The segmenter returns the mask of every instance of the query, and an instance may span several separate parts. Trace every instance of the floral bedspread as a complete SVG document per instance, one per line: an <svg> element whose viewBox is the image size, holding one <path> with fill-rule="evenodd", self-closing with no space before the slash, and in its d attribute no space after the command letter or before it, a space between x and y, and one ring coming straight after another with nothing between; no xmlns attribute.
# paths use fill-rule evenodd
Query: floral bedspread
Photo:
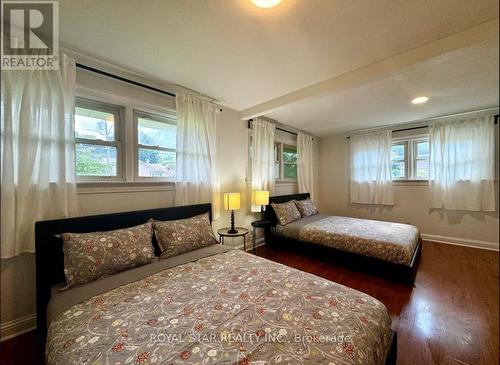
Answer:
<svg viewBox="0 0 500 365"><path fill-rule="evenodd" d="M300 229L299 240L331 247L338 249L397 263L408 265L410 264L416 247L420 238L419 230L414 226L406 224L338 216L329 216L305 225Z"/></svg>
<svg viewBox="0 0 500 365"><path fill-rule="evenodd" d="M236 250L204 258L168 269L86 300L57 315L50 324L46 350L47 364L278 364L384 364L390 345L391 321L385 306L377 300L365 294L319 277Z"/></svg>

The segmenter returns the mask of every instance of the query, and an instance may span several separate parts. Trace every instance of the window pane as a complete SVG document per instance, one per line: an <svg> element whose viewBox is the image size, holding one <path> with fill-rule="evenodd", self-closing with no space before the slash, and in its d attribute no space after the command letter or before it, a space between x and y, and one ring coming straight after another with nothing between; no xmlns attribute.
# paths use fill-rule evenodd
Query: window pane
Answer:
<svg viewBox="0 0 500 365"><path fill-rule="evenodd" d="M75 136L78 138L82 138L94 140L111 141L115 141L115 117L113 113L90 109L82 107L75 107Z"/></svg>
<svg viewBox="0 0 500 365"><path fill-rule="evenodd" d="M417 153L417 158L428 158L429 156L429 142L427 141L421 141L423 142L418 142L416 143Z"/></svg>
<svg viewBox="0 0 500 365"><path fill-rule="evenodd" d="M175 177L176 156L175 152L161 151L141 148L139 151L138 172L140 177Z"/></svg>
<svg viewBox="0 0 500 365"><path fill-rule="evenodd" d="M415 178L418 179L428 179L429 177L429 160L427 159L421 159L423 160L418 160L416 161L416 165Z"/></svg>
<svg viewBox="0 0 500 365"><path fill-rule="evenodd" d="M296 180L297 178L297 165L295 164L284 164L284 178L287 179L291 179Z"/></svg>
<svg viewBox="0 0 500 365"><path fill-rule="evenodd" d="M77 176L117 176L117 151L116 147L85 144L77 143L76 146L76 172Z"/></svg>
<svg viewBox="0 0 500 365"><path fill-rule="evenodd" d="M155 146L176 149L176 125L163 122L147 118L138 117L138 143L142 145Z"/></svg>
<svg viewBox="0 0 500 365"><path fill-rule="evenodd" d="M396 145L392 145L391 150L391 159L394 160L404 160L405 156L405 145L403 144L398 144Z"/></svg>
<svg viewBox="0 0 500 365"><path fill-rule="evenodd" d="M293 163L297 163L297 153L296 149L284 147L283 150L283 160L284 162Z"/></svg>
<svg viewBox="0 0 500 365"><path fill-rule="evenodd" d="M395 178L404 178L406 174L405 173L405 165L404 161L392 161L391 166L392 177Z"/></svg>

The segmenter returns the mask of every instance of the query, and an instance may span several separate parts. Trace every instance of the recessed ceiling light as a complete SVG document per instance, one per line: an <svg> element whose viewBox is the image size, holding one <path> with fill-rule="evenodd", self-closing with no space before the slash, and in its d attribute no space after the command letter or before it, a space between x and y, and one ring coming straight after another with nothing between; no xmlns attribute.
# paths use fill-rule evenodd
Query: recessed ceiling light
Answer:
<svg viewBox="0 0 500 365"><path fill-rule="evenodd" d="M255 5L262 8L270 8L275 6L279 4L283 0L251 0L254 4Z"/></svg>
<svg viewBox="0 0 500 365"><path fill-rule="evenodd" d="M414 104L422 104L428 101L429 99L429 98L425 96L422 96L414 98L411 102Z"/></svg>

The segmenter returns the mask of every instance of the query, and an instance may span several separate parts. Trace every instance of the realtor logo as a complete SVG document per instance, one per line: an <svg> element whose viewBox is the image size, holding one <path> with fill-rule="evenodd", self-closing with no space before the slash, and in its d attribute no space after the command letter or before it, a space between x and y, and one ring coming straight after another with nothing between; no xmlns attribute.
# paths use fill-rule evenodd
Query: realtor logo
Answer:
<svg viewBox="0 0 500 365"><path fill-rule="evenodd" d="M6 70L33 69L58 69L58 1L2 1L1 38L1 68Z"/></svg>

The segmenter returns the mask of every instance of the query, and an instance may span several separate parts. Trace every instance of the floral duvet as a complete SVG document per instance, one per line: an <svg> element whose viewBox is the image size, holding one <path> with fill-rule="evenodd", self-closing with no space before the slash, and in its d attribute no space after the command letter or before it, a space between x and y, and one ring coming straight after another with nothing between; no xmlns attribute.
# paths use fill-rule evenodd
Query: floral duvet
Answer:
<svg viewBox="0 0 500 365"><path fill-rule="evenodd" d="M157 272L134 276L128 272L128 283L111 284L116 286L110 290L109 277L94 283L85 300L77 299L84 291L71 293L71 289L64 293L66 304L57 295L52 299L46 354L48 364L270 364L384 364L390 347L391 323L387 310L381 302L365 294L319 277L236 250L228 250L218 244L204 250L212 251L207 257L184 255L185 259L169 265L166 260L153 264ZM72 304L68 297L79 302Z"/></svg>

